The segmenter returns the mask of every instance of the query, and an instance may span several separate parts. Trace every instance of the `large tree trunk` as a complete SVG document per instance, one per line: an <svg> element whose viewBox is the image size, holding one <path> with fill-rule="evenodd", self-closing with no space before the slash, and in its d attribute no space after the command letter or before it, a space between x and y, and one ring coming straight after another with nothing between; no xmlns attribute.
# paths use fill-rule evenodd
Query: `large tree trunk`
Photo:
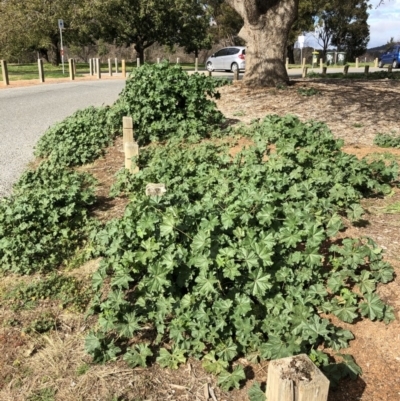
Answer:
<svg viewBox="0 0 400 401"><path fill-rule="evenodd" d="M285 66L285 53L287 41L290 29L297 16L298 6L299 0L225 0L244 18L244 25L239 34L246 42L246 71L242 82L249 86L275 86L288 83L289 79Z"/></svg>

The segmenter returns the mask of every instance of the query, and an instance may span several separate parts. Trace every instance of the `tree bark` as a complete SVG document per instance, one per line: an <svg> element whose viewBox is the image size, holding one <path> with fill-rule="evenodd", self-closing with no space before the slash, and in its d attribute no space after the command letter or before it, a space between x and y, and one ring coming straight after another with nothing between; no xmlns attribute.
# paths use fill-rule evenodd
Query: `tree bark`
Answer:
<svg viewBox="0 0 400 401"><path fill-rule="evenodd" d="M234 8L244 20L244 25L238 35L246 41L246 71L243 79L243 83L249 86L276 86L280 84L288 84L289 78L285 66L285 54L288 36L291 27L297 17L298 6L299 0L226 0L226 2Z"/></svg>

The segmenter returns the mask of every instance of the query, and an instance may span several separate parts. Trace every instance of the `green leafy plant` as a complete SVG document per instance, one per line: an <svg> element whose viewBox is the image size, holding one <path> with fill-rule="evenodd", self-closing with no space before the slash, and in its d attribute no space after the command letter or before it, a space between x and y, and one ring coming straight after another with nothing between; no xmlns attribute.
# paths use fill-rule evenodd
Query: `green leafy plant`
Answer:
<svg viewBox="0 0 400 401"><path fill-rule="evenodd" d="M400 136L391 135L391 134L378 133L375 137L374 140L374 144L381 147L390 148L388 147L400 148Z"/></svg>
<svg viewBox="0 0 400 401"><path fill-rule="evenodd" d="M62 307L71 307L79 311L83 311L86 307L90 300L92 295L91 291L83 286L76 278L70 277L66 277L57 273L51 275L33 283L20 285L12 289L5 295L5 299L11 299L13 302L12 308L15 310L35 306L39 300L51 299L60 300Z"/></svg>
<svg viewBox="0 0 400 401"><path fill-rule="evenodd" d="M303 124L295 117L270 116L247 127L242 126L238 132L255 142L231 158L228 148L237 144L205 141L195 145L172 139L162 146L147 146L135 161L141 170L133 176L122 171L112 192L128 194L131 200L122 219L110 221L93 239L102 258L100 269L93 275L93 287L96 292L93 311L99 315L98 330L88 335L86 349L98 362L118 357L134 337L151 328L154 332L153 348L158 350L155 356L161 365L175 368L189 357L202 358L205 369L219 375L219 383L225 389L237 387L244 376L239 365L232 370L232 361L242 354L255 360L279 358L303 352L309 353L320 345L339 350L346 347L353 337L350 331L335 326L320 313L332 313L349 323L362 316L389 321L393 318L392 310L375 295L376 283L392 280L393 268L382 260L382 250L369 238L336 240L335 236L343 227L341 214L356 219L363 214L358 202L364 196L390 192L389 183L397 178L396 166L378 162L369 164L341 151L342 142L335 140L324 124L313 122ZM168 191L161 197L149 197L144 194L148 182L164 182ZM146 363L145 355L135 348L125 358L133 364ZM356 285L360 292L352 291Z"/></svg>
<svg viewBox="0 0 400 401"><path fill-rule="evenodd" d="M306 96L306 97L318 95L320 94L320 92L319 90L312 87L308 87L310 88L298 88L297 92L302 96Z"/></svg>
<svg viewBox="0 0 400 401"><path fill-rule="evenodd" d="M45 162L40 165L36 170L29 170L24 173L16 185L12 196L0 199L0 270L26 274L37 271L46 271L56 268L75 252L84 242L87 237L90 224L88 209L95 201L94 190L95 181L90 175L76 172Z"/></svg>
<svg viewBox="0 0 400 401"><path fill-rule="evenodd" d="M122 120L119 115L115 115L114 110L107 107L88 107L90 108L78 111L61 122L53 126L47 130L37 143L35 151L35 155L41 157L48 157L56 164L67 166L77 166L92 162L103 154L105 147L111 144L116 134L121 132Z"/></svg>
<svg viewBox="0 0 400 401"><path fill-rule="evenodd" d="M170 65L166 62L158 64L152 65L146 64L132 72L120 97L113 108L119 112L121 117L125 115L132 117L134 122L135 138L141 144L145 144L151 141L159 141L174 137L188 138L193 136L197 138L206 136L214 125L223 121L223 115L217 110L216 105L211 99L220 97L216 89L220 86L226 84L226 81L216 80L201 74L188 75L179 65Z"/></svg>
<svg viewBox="0 0 400 401"><path fill-rule="evenodd" d="M24 327L23 331L29 334L33 333L37 333L41 334L55 329L57 325L57 320L52 314L48 312L43 312L45 313L41 313L39 317L31 322L25 327Z"/></svg>
<svg viewBox="0 0 400 401"><path fill-rule="evenodd" d="M79 366L76 370L76 372L77 376L81 376L85 374L89 371L90 367L91 366L83 362L83 364Z"/></svg>
<svg viewBox="0 0 400 401"><path fill-rule="evenodd" d="M266 401L266 398L265 391L262 390L260 384L256 381L255 381L248 391L248 396L250 401Z"/></svg>
<svg viewBox="0 0 400 401"><path fill-rule="evenodd" d="M36 391L31 395L27 398L27 401L54 401L56 392L56 390L52 388L47 387Z"/></svg>

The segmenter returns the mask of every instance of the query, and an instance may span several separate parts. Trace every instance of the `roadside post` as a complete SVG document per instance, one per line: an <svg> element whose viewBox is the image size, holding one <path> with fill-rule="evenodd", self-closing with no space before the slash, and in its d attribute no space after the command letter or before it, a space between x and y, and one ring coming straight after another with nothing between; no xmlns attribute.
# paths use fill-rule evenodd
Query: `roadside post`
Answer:
<svg viewBox="0 0 400 401"><path fill-rule="evenodd" d="M89 75L92 76L93 76L93 60L91 57L89 60Z"/></svg>
<svg viewBox="0 0 400 401"><path fill-rule="evenodd" d="M69 64L69 72L70 80L74 80L75 78L74 60L74 59L71 58L68 60Z"/></svg>
<svg viewBox="0 0 400 401"><path fill-rule="evenodd" d="M1 65L3 80L5 86L9 85L9 78L8 73L7 62L5 60L1 60Z"/></svg>
<svg viewBox="0 0 400 401"><path fill-rule="evenodd" d="M141 67L140 66L140 58L137 58L137 68Z"/></svg>
<svg viewBox="0 0 400 401"><path fill-rule="evenodd" d="M97 78L100 79L101 79L101 69L100 58L96 58L96 66Z"/></svg>
<svg viewBox="0 0 400 401"><path fill-rule="evenodd" d="M112 64L111 59L108 59L108 64L109 74L110 78L113 74L112 69Z"/></svg>
<svg viewBox="0 0 400 401"><path fill-rule="evenodd" d="M63 19L58 19L58 25L60 32L60 37L61 51L61 55L62 65L63 75L65 74L64 61L64 51L63 46L62 31L64 28L64 24Z"/></svg>
<svg viewBox="0 0 400 401"><path fill-rule="evenodd" d="M115 61L115 73L118 74L118 60L116 57L114 61Z"/></svg>
<svg viewBox="0 0 400 401"><path fill-rule="evenodd" d="M126 63L125 59L122 59L121 62L121 72L123 77L125 78L126 76Z"/></svg>
<svg viewBox="0 0 400 401"><path fill-rule="evenodd" d="M38 59L38 63L39 77L39 81L42 83L46 82L45 81L43 65L43 61L42 59Z"/></svg>
<svg viewBox="0 0 400 401"><path fill-rule="evenodd" d="M318 59L319 52L314 50L312 53L312 69L314 69L314 67L317 67Z"/></svg>

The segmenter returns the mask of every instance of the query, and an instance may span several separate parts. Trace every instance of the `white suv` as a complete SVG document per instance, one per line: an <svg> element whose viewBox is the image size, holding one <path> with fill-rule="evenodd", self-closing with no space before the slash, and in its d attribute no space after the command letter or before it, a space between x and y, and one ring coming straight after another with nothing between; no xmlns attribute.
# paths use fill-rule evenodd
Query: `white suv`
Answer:
<svg viewBox="0 0 400 401"><path fill-rule="evenodd" d="M245 47L235 46L224 48L218 51L209 57L206 62L206 67L208 71L219 70L234 71L238 69L243 71L245 68Z"/></svg>

